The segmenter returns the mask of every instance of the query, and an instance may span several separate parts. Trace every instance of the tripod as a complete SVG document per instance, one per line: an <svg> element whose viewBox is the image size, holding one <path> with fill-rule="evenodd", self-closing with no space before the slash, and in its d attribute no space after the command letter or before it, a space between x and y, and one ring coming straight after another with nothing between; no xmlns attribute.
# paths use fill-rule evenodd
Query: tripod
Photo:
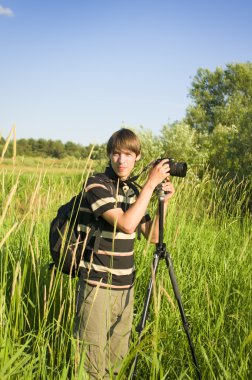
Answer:
<svg viewBox="0 0 252 380"><path fill-rule="evenodd" d="M166 263L169 273L171 282L175 297L177 301L184 329L187 336L193 360L197 374L199 380L201 380L201 375L197 361L193 344L190 334L190 327L185 314L178 285L174 271L173 266L172 260L169 253L167 252L165 243L163 243L163 236L164 214L164 192L159 186L157 189L158 198L159 216L159 240L156 246L156 250L154 253L152 267L152 275L149 283L143 311L139 325L137 326L138 338L138 345L141 340L141 335L144 328L147 319L153 285L157 270L160 259L165 259ZM132 368L132 372L131 379L137 379L136 369L138 360L138 354L136 354L133 364Z"/></svg>

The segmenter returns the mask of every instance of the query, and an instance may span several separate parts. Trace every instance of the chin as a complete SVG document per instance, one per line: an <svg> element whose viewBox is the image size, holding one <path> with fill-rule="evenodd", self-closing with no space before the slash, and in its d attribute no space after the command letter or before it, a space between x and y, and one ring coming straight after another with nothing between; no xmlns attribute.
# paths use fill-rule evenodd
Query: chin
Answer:
<svg viewBox="0 0 252 380"><path fill-rule="evenodd" d="M120 179L127 179L128 178L128 174L123 173L120 172L118 173L117 174Z"/></svg>

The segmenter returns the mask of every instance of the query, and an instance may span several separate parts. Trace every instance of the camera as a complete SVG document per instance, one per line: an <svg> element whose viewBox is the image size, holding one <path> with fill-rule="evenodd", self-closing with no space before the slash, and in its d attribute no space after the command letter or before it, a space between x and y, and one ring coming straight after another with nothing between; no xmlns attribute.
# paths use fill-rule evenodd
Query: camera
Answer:
<svg viewBox="0 0 252 380"><path fill-rule="evenodd" d="M160 158L156 160L155 165L159 163L161 161L165 159L166 159L169 161L170 171L170 175L180 177L184 177L186 176L187 168L187 163L185 162L177 162L172 158Z"/></svg>

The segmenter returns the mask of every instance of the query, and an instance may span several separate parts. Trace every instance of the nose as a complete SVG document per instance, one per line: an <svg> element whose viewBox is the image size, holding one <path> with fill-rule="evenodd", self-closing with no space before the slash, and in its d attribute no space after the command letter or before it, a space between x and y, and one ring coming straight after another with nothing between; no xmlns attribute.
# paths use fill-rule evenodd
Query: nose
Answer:
<svg viewBox="0 0 252 380"><path fill-rule="evenodd" d="M119 163L123 163L125 160L125 155L124 154L120 154L119 157Z"/></svg>

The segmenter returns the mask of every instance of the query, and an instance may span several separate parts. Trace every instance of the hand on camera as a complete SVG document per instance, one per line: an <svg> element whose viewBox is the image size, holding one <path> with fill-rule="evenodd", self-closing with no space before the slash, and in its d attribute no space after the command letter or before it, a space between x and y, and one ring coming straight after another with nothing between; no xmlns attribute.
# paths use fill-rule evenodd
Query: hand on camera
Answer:
<svg viewBox="0 0 252 380"><path fill-rule="evenodd" d="M152 167L151 171L150 171L148 180L156 187L157 186L164 181L169 177L170 168L168 159L163 159L165 160L161 160L159 163Z"/></svg>
<svg viewBox="0 0 252 380"><path fill-rule="evenodd" d="M157 187L161 186L165 194L164 202L166 203L172 197L175 192L174 186L173 185L170 181L170 170L169 161L168 159L164 159L154 166L153 167L149 175L149 180Z"/></svg>

